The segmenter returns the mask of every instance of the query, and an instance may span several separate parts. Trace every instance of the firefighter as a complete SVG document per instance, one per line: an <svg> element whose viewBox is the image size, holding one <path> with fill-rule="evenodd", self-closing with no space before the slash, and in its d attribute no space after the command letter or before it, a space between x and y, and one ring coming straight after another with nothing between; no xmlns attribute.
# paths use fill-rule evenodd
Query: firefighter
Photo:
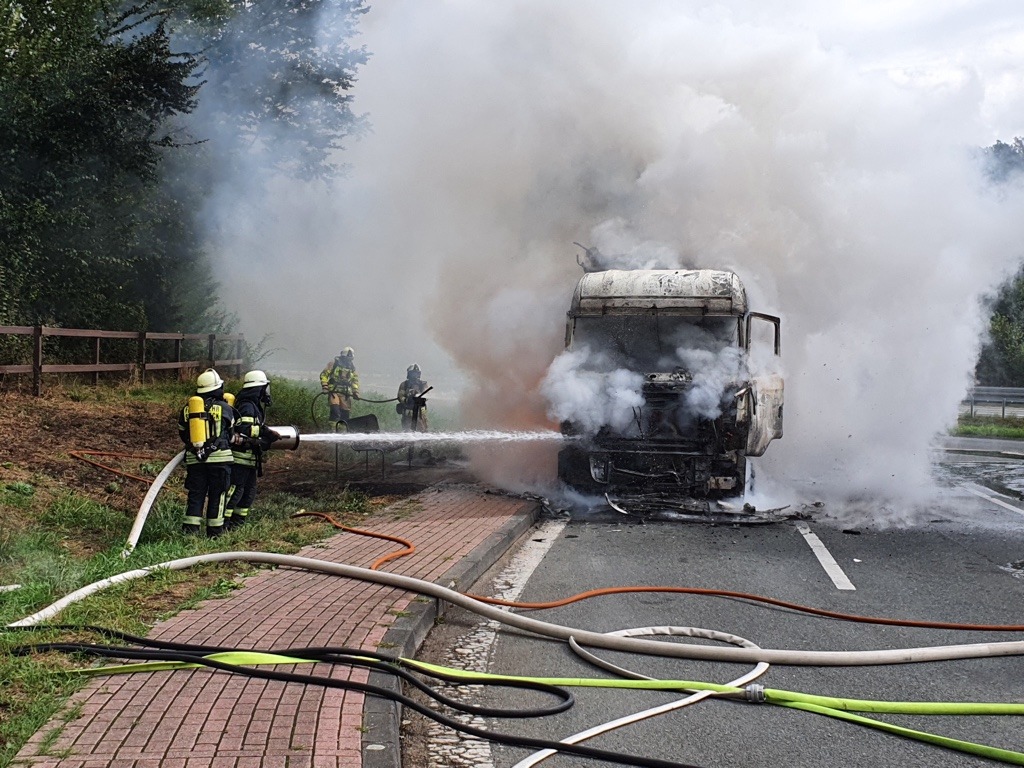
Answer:
<svg viewBox="0 0 1024 768"><path fill-rule="evenodd" d="M263 371L254 369L244 375L242 387L234 403L236 418L232 445L233 463L230 489L224 516L226 529L236 527L247 521L257 491L257 478L262 476L263 453L280 436L265 424L265 409L271 405L270 383Z"/></svg>
<svg viewBox="0 0 1024 768"><path fill-rule="evenodd" d="M323 392L329 393L330 419L332 423L347 422L349 418L353 399L359 399L359 380L354 364L354 350L350 347L345 347L334 360L328 363L320 375L320 381Z"/></svg>
<svg viewBox="0 0 1024 768"><path fill-rule="evenodd" d="M187 503L182 529L185 534L199 534L205 518L207 536L214 537L223 533L225 502L231 482L232 454L230 443L234 418L232 408L224 399L224 382L212 367L197 376L195 394L180 412L178 423L179 434L186 447L185 451Z"/></svg>
<svg viewBox="0 0 1024 768"><path fill-rule="evenodd" d="M406 431L427 431L428 427L426 405L426 400L422 396L428 388L426 382L422 380L420 367L415 363L408 367L406 380L401 383L398 390L396 410L401 416L402 429Z"/></svg>

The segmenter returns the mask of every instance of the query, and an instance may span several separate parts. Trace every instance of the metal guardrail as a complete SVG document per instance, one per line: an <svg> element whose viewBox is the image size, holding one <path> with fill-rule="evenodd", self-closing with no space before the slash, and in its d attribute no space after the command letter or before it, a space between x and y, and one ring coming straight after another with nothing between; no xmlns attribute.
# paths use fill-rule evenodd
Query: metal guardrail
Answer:
<svg viewBox="0 0 1024 768"><path fill-rule="evenodd" d="M42 395L42 375L53 373L92 373L94 383L98 383L100 372L137 372L143 383L148 372L194 368L206 365L235 368L239 376L244 362L244 334L195 334L134 331L112 331L85 329L74 329L39 326L0 326L0 336L32 336L32 364L0 365L0 374L31 374L33 378L33 391L36 396ZM93 362L85 364L44 363L44 342L45 337L76 337L94 340ZM128 363L101 363L101 342L105 339L130 339L136 341L136 360ZM148 361L146 343L151 341L173 341L173 361ZM206 341L207 355L205 360L181 360L183 341ZM231 343L234 357L217 359L218 344Z"/></svg>
<svg viewBox="0 0 1024 768"><path fill-rule="evenodd" d="M1001 405L1002 417L1006 417L1007 406L1024 406L1024 388L978 386L970 390L963 403L970 406L970 415L975 416L975 405Z"/></svg>

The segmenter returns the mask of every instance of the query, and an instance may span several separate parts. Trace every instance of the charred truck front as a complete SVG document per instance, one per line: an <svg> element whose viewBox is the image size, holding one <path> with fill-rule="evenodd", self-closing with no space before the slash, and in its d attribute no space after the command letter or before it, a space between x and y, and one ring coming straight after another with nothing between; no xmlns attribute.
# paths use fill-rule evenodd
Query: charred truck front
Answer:
<svg viewBox="0 0 1024 768"><path fill-rule="evenodd" d="M587 434L573 421L562 421L562 433L579 438L558 453L559 479L585 493L667 493L698 500L741 496L747 483L747 457L762 455L770 441L782 437L783 380L775 373L752 375L751 335L758 336L762 363L767 370L780 353L780 318L748 310L746 292L737 275L725 270L604 270L585 273L577 285L567 317L566 350L584 350L606 373L611 367L632 371L639 390L630 425L616 428L604 425L594 434Z"/></svg>

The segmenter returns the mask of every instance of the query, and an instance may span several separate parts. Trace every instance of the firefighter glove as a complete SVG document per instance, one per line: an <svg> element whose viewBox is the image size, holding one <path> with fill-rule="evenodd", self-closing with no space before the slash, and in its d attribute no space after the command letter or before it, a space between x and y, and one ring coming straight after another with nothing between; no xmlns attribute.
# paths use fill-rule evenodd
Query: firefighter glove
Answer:
<svg viewBox="0 0 1024 768"><path fill-rule="evenodd" d="M195 450L195 454L197 458L200 462L205 462L212 450L211 446L204 445Z"/></svg>

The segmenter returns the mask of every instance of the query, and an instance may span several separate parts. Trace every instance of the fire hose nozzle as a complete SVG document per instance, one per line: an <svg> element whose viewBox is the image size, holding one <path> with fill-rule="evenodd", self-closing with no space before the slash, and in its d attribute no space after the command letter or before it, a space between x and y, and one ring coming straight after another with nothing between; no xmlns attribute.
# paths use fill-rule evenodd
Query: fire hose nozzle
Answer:
<svg viewBox="0 0 1024 768"><path fill-rule="evenodd" d="M299 447L300 437L298 428L294 426L274 426L269 428L280 437L269 445L269 449L276 450L295 450Z"/></svg>

